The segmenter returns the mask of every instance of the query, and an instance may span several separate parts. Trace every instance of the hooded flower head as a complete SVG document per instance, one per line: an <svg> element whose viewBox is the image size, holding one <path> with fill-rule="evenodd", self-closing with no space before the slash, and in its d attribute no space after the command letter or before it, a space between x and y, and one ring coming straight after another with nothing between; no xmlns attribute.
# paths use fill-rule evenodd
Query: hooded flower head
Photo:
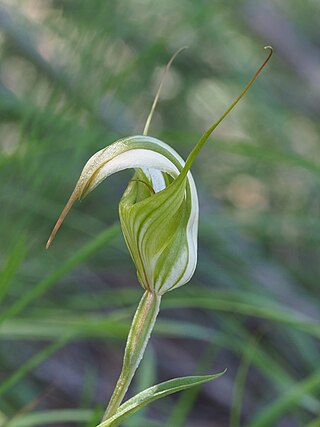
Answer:
<svg viewBox="0 0 320 427"><path fill-rule="evenodd" d="M128 168L133 168L135 173L121 199L119 206L120 221L126 243L136 267L139 281L144 288L159 295L187 283L195 271L197 260L198 204L197 191L191 174L189 170L198 153L213 131L243 96L271 57L272 50L269 46L270 52L267 58L243 91L217 122L204 133L190 154L186 162L168 145L157 139L146 135L163 81L161 83L145 127L144 135L128 137L117 141L94 154L86 163L74 190L66 206L60 216L47 243L48 248L67 213L76 199L82 199L110 175ZM167 70L176 55L168 62Z"/></svg>
<svg viewBox="0 0 320 427"><path fill-rule="evenodd" d="M63 214L63 218L76 199L82 199L87 195L106 178L116 172L130 168L136 169L134 175L123 195L119 205L120 222L125 240L137 270L138 279L144 288L160 294L184 284L190 280L196 267L197 259L198 201L195 184L190 172L184 177L178 178L184 166L184 161L171 147L158 139L147 136L134 136L119 140L94 154L87 162L82 172Z"/></svg>

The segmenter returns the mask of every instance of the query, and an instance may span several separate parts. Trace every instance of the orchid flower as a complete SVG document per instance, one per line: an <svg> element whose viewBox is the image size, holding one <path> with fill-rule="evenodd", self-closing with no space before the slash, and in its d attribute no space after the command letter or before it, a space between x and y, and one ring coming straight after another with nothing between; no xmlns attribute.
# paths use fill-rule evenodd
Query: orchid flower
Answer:
<svg viewBox="0 0 320 427"><path fill-rule="evenodd" d="M270 49L269 55L243 91L217 122L206 131L196 145L185 162L174 149L160 140L147 135L152 116L159 97L164 78L162 80L150 112L143 134L121 139L94 154L85 165L73 192L58 220L47 243L48 248L68 212L75 201L83 199L103 181L112 174L130 168L135 170L134 176L129 182L119 204L119 213L121 226L125 241L137 271L138 279L145 291L133 320L126 345L122 370L118 382L103 419L107 420L115 416L136 370L141 360L159 311L161 298L163 294L187 283L193 275L197 264L197 242L199 209L197 192L190 168L198 153L213 131L240 100L272 56L272 48L266 47ZM165 71L167 72L174 58L182 49L170 59ZM105 420L101 425L108 425Z"/></svg>

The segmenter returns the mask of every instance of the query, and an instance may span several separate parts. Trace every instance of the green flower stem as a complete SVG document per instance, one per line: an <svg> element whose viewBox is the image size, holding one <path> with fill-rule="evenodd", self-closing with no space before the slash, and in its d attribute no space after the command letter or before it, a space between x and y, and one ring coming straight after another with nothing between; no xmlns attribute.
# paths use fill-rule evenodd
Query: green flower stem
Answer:
<svg viewBox="0 0 320 427"><path fill-rule="evenodd" d="M139 304L132 322L126 345L122 369L121 373L107 408L104 414L102 421L104 421L114 415L119 407L124 397L142 358L156 320L160 308L161 296L147 290L144 294Z"/></svg>

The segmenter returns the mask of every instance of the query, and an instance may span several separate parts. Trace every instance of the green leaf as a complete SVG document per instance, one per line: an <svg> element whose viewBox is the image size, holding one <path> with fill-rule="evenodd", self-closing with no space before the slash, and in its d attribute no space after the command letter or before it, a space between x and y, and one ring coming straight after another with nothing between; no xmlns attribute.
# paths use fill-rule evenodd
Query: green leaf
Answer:
<svg viewBox="0 0 320 427"><path fill-rule="evenodd" d="M61 410L52 410L38 411L17 416L12 419L5 424L5 427L30 427L41 426L51 424L64 423L62 424L74 422L81 423L91 420L92 416L94 415L94 411L86 409L63 409Z"/></svg>
<svg viewBox="0 0 320 427"><path fill-rule="evenodd" d="M154 401L173 393L191 388L192 387L208 382L219 377L225 373L225 371L216 375L198 376L192 376L177 378L158 384L147 389L136 395L120 406L116 414L100 424L98 427L116 427L128 417L140 409Z"/></svg>
<svg viewBox="0 0 320 427"><path fill-rule="evenodd" d="M17 272L25 257L26 251L26 246L24 236L22 236L22 239L18 240L13 247L8 255L7 260L0 273L0 302L2 302L6 295L11 283Z"/></svg>

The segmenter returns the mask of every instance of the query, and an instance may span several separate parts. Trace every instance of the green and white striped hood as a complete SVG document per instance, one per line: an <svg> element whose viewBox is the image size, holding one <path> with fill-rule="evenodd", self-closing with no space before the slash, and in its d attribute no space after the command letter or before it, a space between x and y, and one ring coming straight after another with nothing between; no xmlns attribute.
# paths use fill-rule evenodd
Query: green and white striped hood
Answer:
<svg viewBox="0 0 320 427"><path fill-rule="evenodd" d="M119 140L94 154L86 164L81 174L71 199L82 199L106 178L119 171L130 168L135 168L135 173L123 195L119 205L119 212L122 230L127 245L136 267L139 280L144 288L160 294L187 283L191 278L195 270L197 261L198 203L197 191L191 173L179 175L185 164L182 158L168 145L158 139L147 136L134 136Z"/></svg>

